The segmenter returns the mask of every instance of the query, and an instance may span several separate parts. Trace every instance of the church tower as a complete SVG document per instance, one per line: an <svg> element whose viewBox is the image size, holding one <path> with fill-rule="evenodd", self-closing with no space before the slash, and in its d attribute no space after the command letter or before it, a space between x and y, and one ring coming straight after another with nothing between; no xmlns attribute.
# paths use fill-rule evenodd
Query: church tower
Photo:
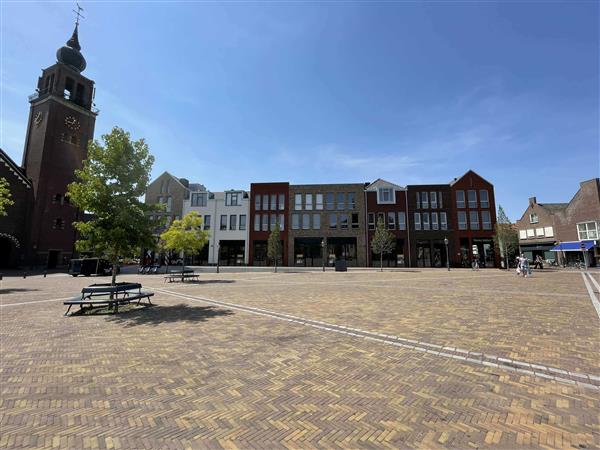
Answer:
<svg viewBox="0 0 600 450"><path fill-rule="evenodd" d="M71 37L56 53L57 63L43 70L38 80L36 92L29 97L30 109L23 160L23 167L27 176L32 182L34 200L28 253L31 264L53 268L67 263L73 254L76 233L72 223L80 219L81 213L66 199L67 186L75 180L74 170L82 168L82 162L87 156L87 144L93 137L96 116L98 112L94 106L94 82L81 74L86 69L86 62L81 52L78 35L79 19Z"/></svg>

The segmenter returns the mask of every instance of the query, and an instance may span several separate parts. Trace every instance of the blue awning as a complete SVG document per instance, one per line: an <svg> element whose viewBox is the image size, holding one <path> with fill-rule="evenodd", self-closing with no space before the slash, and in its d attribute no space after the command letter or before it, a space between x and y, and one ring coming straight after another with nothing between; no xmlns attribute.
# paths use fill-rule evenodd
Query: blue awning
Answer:
<svg viewBox="0 0 600 450"><path fill-rule="evenodd" d="M551 249L551 251L582 251L581 246L582 242L585 246L585 250L588 251L596 245L596 241L591 240L587 241L563 242Z"/></svg>

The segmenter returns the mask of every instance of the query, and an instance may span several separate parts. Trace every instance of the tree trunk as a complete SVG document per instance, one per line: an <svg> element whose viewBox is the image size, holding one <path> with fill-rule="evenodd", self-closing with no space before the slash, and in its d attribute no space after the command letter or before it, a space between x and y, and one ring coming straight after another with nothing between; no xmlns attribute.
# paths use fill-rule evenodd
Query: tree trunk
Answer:
<svg viewBox="0 0 600 450"><path fill-rule="evenodd" d="M184 281L184 277L185 259L185 251L182 251L182 263L181 274L181 278L182 284Z"/></svg>
<svg viewBox="0 0 600 450"><path fill-rule="evenodd" d="M383 252L381 252L380 255L380 271L383 272L383 261L382 263L383 257Z"/></svg>
<svg viewBox="0 0 600 450"><path fill-rule="evenodd" d="M278 259L276 256L274 259L274 270L275 268L274 272L277 273L277 267Z"/></svg>
<svg viewBox="0 0 600 450"><path fill-rule="evenodd" d="M112 267L112 275L111 284L112 286L116 285L116 278L118 265L117 264L113 262Z"/></svg>

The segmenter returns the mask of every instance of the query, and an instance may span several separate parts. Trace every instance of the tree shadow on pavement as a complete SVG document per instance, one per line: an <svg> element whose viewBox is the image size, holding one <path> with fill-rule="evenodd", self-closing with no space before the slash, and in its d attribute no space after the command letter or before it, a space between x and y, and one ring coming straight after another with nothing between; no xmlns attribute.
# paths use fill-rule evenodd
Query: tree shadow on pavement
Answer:
<svg viewBox="0 0 600 450"><path fill-rule="evenodd" d="M138 307L134 309L127 310L120 306L118 314L99 313L102 315L107 315L107 321L129 327L140 325L159 325L174 322L203 322L216 317L227 316L234 314L232 310L211 306L190 306L186 304L179 304L166 306L156 305L149 307Z"/></svg>
<svg viewBox="0 0 600 450"><path fill-rule="evenodd" d="M9 294L19 292L35 291L39 291L39 289L27 288L2 288L4 289L0 289L0 295L5 294Z"/></svg>

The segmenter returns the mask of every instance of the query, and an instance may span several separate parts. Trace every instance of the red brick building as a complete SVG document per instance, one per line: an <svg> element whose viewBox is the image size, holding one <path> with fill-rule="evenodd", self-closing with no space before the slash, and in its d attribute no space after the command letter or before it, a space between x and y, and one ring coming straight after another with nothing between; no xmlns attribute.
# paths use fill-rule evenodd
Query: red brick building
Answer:
<svg viewBox="0 0 600 450"><path fill-rule="evenodd" d="M26 225L27 237L17 249L11 247L11 266L16 263L52 268L66 265L75 252L76 233L72 223L81 219L81 213L69 203L66 193L68 184L75 180L74 170L82 168L82 161L87 157L87 144L93 137L96 117L98 112L93 106L94 92L94 82L81 74L87 66L78 39L78 26L66 44L57 50L57 62L42 71L35 93L29 97L30 108L21 173L28 179L31 185L31 198L25 201L19 198L19 202L28 201L29 205L18 205L24 210L31 211ZM0 223L0 233L8 234L4 228L5 224ZM14 253L19 253L15 260Z"/></svg>
<svg viewBox="0 0 600 450"><path fill-rule="evenodd" d="M249 246L249 265L262 266L271 264L267 256L267 243L270 232L274 229L276 223L279 222L283 253L280 265L287 265L288 257L289 193L289 182L275 182L273 183L252 183L250 191L250 225L248 242Z"/></svg>
<svg viewBox="0 0 600 450"><path fill-rule="evenodd" d="M453 232L450 237L452 253L450 258L452 265L463 266L469 266L473 259L477 258L481 266L490 267L499 267L499 257L493 244L494 227L496 220L496 211L494 189L492 184L473 171L470 170L461 177L454 180L450 183L451 199L451 224Z"/></svg>
<svg viewBox="0 0 600 450"><path fill-rule="evenodd" d="M394 234L396 241L395 249L390 253L383 255L383 264L387 267L410 267L412 261L409 249L409 238L410 230L407 209L407 188L379 179L365 187L367 233L368 237L367 266L379 266L381 256L373 253L371 244L377 224L381 219L389 231Z"/></svg>

